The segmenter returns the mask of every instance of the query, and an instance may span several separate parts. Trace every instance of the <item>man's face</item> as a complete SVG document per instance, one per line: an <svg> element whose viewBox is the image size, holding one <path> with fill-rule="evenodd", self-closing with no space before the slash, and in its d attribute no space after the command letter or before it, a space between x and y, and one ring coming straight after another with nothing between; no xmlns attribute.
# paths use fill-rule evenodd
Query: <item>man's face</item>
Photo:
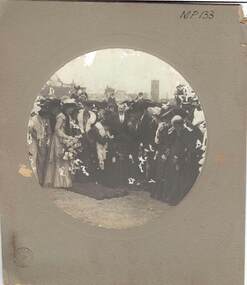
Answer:
<svg viewBox="0 0 247 285"><path fill-rule="evenodd" d="M83 102L87 101L87 98L83 93L80 97Z"/></svg>
<svg viewBox="0 0 247 285"><path fill-rule="evenodd" d="M180 134L183 129L183 122L178 121L180 122L175 122L174 124L174 128L177 133Z"/></svg>
<svg viewBox="0 0 247 285"><path fill-rule="evenodd" d="M104 110L100 110L98 113L98 117L100 121L101 120L104 118Z"/></svg>
<svg viewBox="0 0 247 285"><path fill-rule="evenodd" d="M110 112L114 112L115 111L113 106L110 106L109 109Z"/></svg>
<svg viewBox="0 0 247 285"><path fill-rule="evenodd" d="M123 113L125 109L123 105L119 105L118 108L119 112L122 113Z"/></svg>

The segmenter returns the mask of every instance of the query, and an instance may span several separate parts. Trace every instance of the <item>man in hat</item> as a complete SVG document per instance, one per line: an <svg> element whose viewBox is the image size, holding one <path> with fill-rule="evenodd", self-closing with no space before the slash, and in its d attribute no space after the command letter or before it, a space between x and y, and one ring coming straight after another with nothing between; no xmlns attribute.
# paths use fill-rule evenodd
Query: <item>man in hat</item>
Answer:
<svg viewBox="0 0 247 285"><path fill-rule="evenodd" d="M118 109L117 112L111 111L106 111L107 117L108 115L108 119L110 126L110 127L112 134L117 135L121 134L122 135L124 134L126 130L127 118L126 109L126 105L124 104L118 104L117 109Z"/></svg>
<svg viewBox="0 0 247 285"><path fill-rule="evenodd" d="M143 92L139 92L137 96L134 101L137 102L145 100L144 99L144 93Z"/></svg>
<svg viewBox="0 0 247 285"><path fill-rule="evenodd" d="M84 103L88 101L88 95L86 91L86 87L82 87L78 85L79 86L75 86L73 92L72 90L71 98L74 99L75 99L76 103L80 105L84 105Z"/></svg>
<svg viewBox="0 0 247 285"><path fill-rule="evenodd" d="M115 90L113 88L109 87L107 87L105 91L105 93L107 100L108 109L113 112L117 112L118 109L115 96Z"/></svg>

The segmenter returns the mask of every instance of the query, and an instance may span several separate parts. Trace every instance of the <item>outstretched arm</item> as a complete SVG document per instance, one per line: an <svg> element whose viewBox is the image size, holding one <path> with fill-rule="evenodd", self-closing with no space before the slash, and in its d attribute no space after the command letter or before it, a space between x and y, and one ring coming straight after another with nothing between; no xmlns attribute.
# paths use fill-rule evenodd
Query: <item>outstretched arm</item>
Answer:
<svg viewBox="0 0 247 285"><path fill-rule="evenodd" d="M56 122L55 128L55 132L59 137L68 139L69 138L71 137L65 134L63 126L64 122L64 118L60 117L59 117Z"/></svg>

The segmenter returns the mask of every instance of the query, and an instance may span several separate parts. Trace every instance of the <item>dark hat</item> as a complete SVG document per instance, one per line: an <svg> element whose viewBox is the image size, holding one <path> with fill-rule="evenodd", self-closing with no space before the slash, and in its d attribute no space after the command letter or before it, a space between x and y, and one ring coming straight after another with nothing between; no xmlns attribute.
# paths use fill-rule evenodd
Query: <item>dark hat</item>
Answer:
<svg viewBox="0 0 247 285"><path fill-rule="evenodd" d="M55 98L50 99L50 97L46 102L45 104L51 108L60 107L61 105L61 101L59 99Z"/></svg>
<svg viewBox="0 0 247 285"><path fill-rule="evenodd" d="M59 107L60 105L60 100L56 99L53 99L47 98L45 99L41 99L38 103L39 108L40 106L39 114L47 114L51 113L52 109L56 107Z"/></svg>
<svg viewBox="0 0 247 285"><path fill-rule="evenodd" d="M62 104L62 109L65 110L69 108L73 108L75 109L77 108L77 104L75 100L71 98L68 98L66 99L61 102Z"/></svg>
<svg viewBox="0 0 247 285"><path fill-rule="evenodd" d="M163 113L161 113L160 118L162 120L171 120L174 115L173 110L171 109Z"/></svg>

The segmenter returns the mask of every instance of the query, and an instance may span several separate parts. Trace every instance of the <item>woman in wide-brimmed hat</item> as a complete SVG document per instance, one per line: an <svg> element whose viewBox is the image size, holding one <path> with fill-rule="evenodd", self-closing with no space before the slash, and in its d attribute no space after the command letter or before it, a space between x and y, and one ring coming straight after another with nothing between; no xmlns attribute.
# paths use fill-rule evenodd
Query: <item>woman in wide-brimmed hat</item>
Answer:
<svg viewBox="0 0 247 285"><path fill-rule="evenodd" d="M72 177L70 169L70 157L65 157L65 150L69 144L69 143L73 142L74 138L66 133L67 116L73 111L76 105L73 99L69 99L65 98L58 104L54 104L54 107L51 112L55 117L55 123L54 132L51 140L51 144L49 157L49 161L46 174L45 181L45 186L59 188L68 188L72 187Z"/></svg>
<svg viewBox="0 0 247 285"><path fill-rule="evenodd" d="M32 169L40 184L43 186L46 169L47 158L50 145L51 129L50 119L49 100L43 98L39 98L35 103L29 120L28 127L28 135L27 140L28 144L29 156L31 163Z"/></svg>

